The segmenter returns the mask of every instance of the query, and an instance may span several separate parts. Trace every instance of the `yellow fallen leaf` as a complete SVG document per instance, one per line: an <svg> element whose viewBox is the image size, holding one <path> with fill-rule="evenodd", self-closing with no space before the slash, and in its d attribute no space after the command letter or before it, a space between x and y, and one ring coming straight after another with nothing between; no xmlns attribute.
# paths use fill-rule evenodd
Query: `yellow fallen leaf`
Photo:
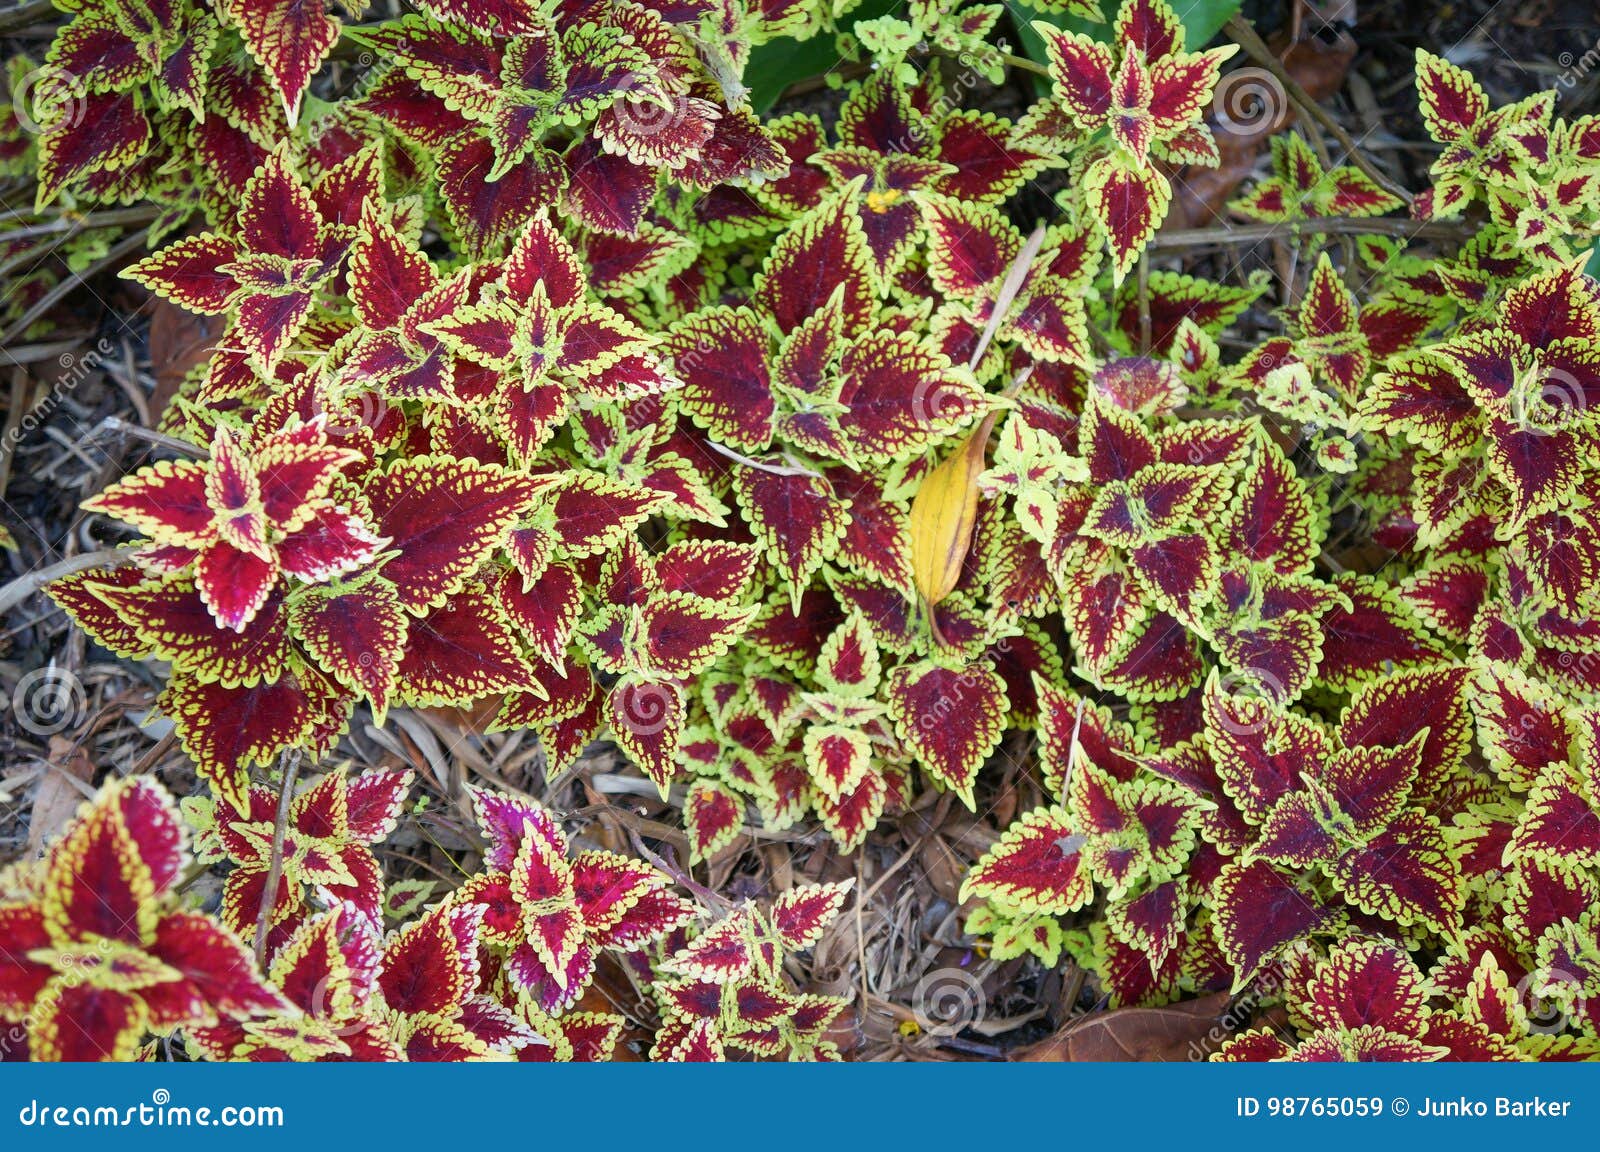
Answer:
<svg viewBox="0 0 1600 1152"><path fill-rule="evenodd" d="M947 596L958 583L974 530L979 495L977 479L985 469L987 444L1000 410L994 407L956 451L923 479L911 504L910 523L914 585L930 609ZM1007 271L990 316L968 363L969 371L978 364L1023 285L1032 261L1043 243L1046 229L1040 224L1029 237ZM1016 394L1031 372L1031 367L1020 372L1006 392L1007 398ZM929 617L937 637L937 624Z"/></svg>
<svg viewBox="0 0 1600 1152"><path fill-rule="evenodd" d="M922 480L911 505L910 524L913 577L918 592L930 607L945 599L958 583L973 534L979 496L977 480L986 467L986 447L998 413L991 413L981 421L977 429L944 461Z"/></svg>

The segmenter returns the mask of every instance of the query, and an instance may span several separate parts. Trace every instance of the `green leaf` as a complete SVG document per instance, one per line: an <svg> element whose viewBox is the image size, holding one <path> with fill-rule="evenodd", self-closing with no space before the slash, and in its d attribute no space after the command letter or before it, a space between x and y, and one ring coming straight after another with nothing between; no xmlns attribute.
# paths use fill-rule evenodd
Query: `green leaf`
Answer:
<svg viewBox="0 0 1600 1152"><path fill-rule="evenodd" d="M835 33L824 31L803 42L782 38L754 47L744 73L751 88L751 106L756 113L765 114L792 84L833 72L842 62ZM895 0L864 0L856 12L840 21L841 30L860 21L872 20L893 13L900 6Z"/></svg>

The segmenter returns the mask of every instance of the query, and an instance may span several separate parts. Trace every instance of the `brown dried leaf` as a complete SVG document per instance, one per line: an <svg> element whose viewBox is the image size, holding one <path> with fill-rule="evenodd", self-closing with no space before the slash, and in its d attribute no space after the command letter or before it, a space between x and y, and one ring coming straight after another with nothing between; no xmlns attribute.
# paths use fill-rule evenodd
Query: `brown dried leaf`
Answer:
<svg viewBox="0 0 1600 1152"><path fill-rule="evenodd" d="M194 314L164 299L155 298L150 305L149 349L155 385L150 402L152 425L158 425L163 412L191 370L209 359L223 330L225 317Z"/></svg>
<svg viewBox="0 0 1600 1152"><path fill-rule="evenodd" d="M1310 18L1302 23L1303 36L1286 45L1282 37L1273 37L1268 43L1278 55L1289 73L1311 98L1320 103L1329 100L1341 90L1357 51L1356 41L1341 29L1331 41L1315 34L1314 28L1324 27L1319 18Z"/></svg>
<svg viewBox="0 0 1600 1152"><path fill-rule="evenodd" d="M923 844L919 854L919 865L923 873L924 881L939 898L953 905L959 904L959 890L971 864L958 858L947 843L936 835Z"/></svg>
<svg viewBox="0 0 1600 1152"><path fill-rule="evenodd" d="M94 769L88 753L77 741L60 736L52 736L49 741L47 767L38 780L31 811L27 847L29 858L33 857L67 825L84 799L94 796L93 781Z"/></svg>
<svg viewBox="0 0 1600 1152"><path fill-rule="evenodd" d="M1215 993L1202 998L1158 1008L1124 1008L1096 1014L1071 1022L1051 1037L1013 1052L1011 1059L1026 1062L1174 1062L1195 1060L1195 1053L1214 1050L1216 1036L1226 1034L1225 1017L1230 997L1225 993Z"/></svg>

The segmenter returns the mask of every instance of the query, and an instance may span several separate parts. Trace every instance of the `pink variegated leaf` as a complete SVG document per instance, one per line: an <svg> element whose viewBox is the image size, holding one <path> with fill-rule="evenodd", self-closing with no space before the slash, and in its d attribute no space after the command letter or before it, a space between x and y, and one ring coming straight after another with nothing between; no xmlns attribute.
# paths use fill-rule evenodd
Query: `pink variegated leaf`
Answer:
<svg viewBox="0 0 1600 1152"><path fill-rule="evenodd" d="M1044 914L1067 914L1087 904L1093 895L1090 872L1080 853L1085 838L1074 831L1066 811L1058 808L1041 808L1029 813L1011 827L1000 840L974 867L964 882L961 894L964 899L975 897L994 899L1012 907Z"/></svg>
<svg viewBox="0 0 1600 1152"><path fill-rule="evenodd" d="M622 678L612 690L606 702L606 714L613 738L621 749L642 769L665 795L677 770L678 747L685 716L685 700L681 689L671 681L654 680L631 675Z"/></svg>
<svg viewBox="0 0 1600 1152"><path fill-rule="evenodd" d="M819 818L843 853L853 852L873 829L889 803L889 788L884 776L875 772L867 772L853 789L836 800L820 792L814 798Z"/></svg>
<svg viewBox="0 0 1600 1152"><path fill-rule="evenodd" d="M406 647L409 620L392 586L379 578L347 589L326 586L309 589L291 603L288 617L290 629L322 667L343 684L364 694L371 702L377 723L382 723L393 690L399 661Z"/></svg>
<svg viewBox="0 0 1600 1152"><path fill-rule="evenodd" d="M538 490L537 483L492 466L440 457L423 456L400 461L369 481L365 490L381 535L389 538L395 554L384 564L383 575L395 585L403 605L411 611L442 603L501 541Z"/></svg>
<svg viewBox="0 0 1600 1152"><path fill-rule="evenodd" d="M780 332L789 332L827 303L835 291L842 291L846 327L854 331L864 324L872 306L870 252L858 218L842 198L835 198L800 219L775 242L756 285L755 301L773 318Z"/></svg>
<svg viewBox="0 0 1600 1152"><path fill-rule="evenodd" d="M1436 818L1418 808L1400 813L1363 846L1346 851L1326 868L1336 888L1361 910L1403 925L1416 925L1449 935L1459 930L1465 893L1459 868Z"/></svg>
<svg viewBox="0 0 1600 1152"><path fill-rule="evenodd" d="M744 821L744 801L726 785L707 779L698 779L690 786L684 801L684 820L689 842L691 864L709 859L737 838Z"/></svg>
<svg viewBox="0 0 1600 1152"><path fill-rule="evenodd" d="M751 973L757 965L753 915L749 909L739 909L699 935L686 947L677 952L661 966L665 971L693 977L718 985L730 984Z"/></svg>
<svg viewBox="0 0 1600 1152"><path fill-rule="evenodd" d="M228 18L238 29L251 54L271 76L291 121L295 118L310 80L339 37L340 22L327 14L325 5L318 0L236 0L225 9Z"/></svg>
<svg viewBox="0 0 1600 1152"><path fill-rule="evenodd" d="M470 790L475 815L480 829L491 845L484 859L487 866L497 870L507 870L516 856L524 839L530 836L538 836L546 840L560 854L565 855L567 843L558 823L548 810L532 800L473 786Z"/></svg>
<svg viewBox="0 0 1600 1152"><path fill-rule="evenodd" d="M1152 886L1144 892L1112 904L1108 910L1107 921L1110 931L1137 951L1147 955L1152 973L1159 972L1179 942L1188 912L1187 883L1183 877Z"/></svg>
<svg viewBox="0 0 1600 1152"><path fill-rule="evenodd" d="M897 667L887 680L889 712L903 741L933 778L956 793L970 808L973 804L972 788L979 768L999 742L1007 710L1005 683L985 661L958 670L924 662Z"/></svg>
<svg viewBox="0 0 1600 1152"><path fill-rule="evenodd" d="M828 799L837 803L854 793L872 770L872 758L870 740L861 731L836 725L815 725L807 730L804 740L804 748L807 767L812 783Z"/></svg>
<svg viewBox="0 0 1600 1152"><path fill-rule="evenodd" d="M1576 866L1591 866L1600 861L1600 814L1590 793L1590 788L1570 766L1559 762L1549 765L1530 793L1527 806L1518 822L1509 850L1518 856L1543 854Z"/></svg>
<svg viewBox="0 0 1600 1152"><path fill-rule="evenodd" d="M1447 144L1475 134L1489 113L1488 100L1482 90L1466 71L1444 59L1418 48L1416 58L1417 73L1416 85L1424 122L1433 139Z"/></svg>
<svg viewBox="0 0 1600 1152"><path fill-rule="evenodd" d="M779 571L788 579L792 594L797 595L818 567L837 551L848 520L848 511L825 478L816 475L783 473L748 466L738 471L734 483L735 495L758 542Z"/></svg>
<svg viewBox="0 0 1600 1152"><path fill-rule="evenodd" d="M828 926L838 915L854 884L853 879L834 883L799 885L780 894L773 902L770 915L772 924L784 948L793 951L805 950L817 943Z"/></svg>
<svg viewBox="0 0 1600 1152"><path fill-rule="evenodd" d="M1164 219L1171 199L1171 189L1165 177L1151 170L1126 167L1119 161L1107 157L1091 166L1085 177L1084 186L1087 203L1109 246L1115 281L1120 284Z"/></svg>
<svg viewBox="0 0 1600 1152"><path fill-rule="evenodd" d="M686 677L702 670L730 647L756 612L754 607L747 608L708 600L688 592L670 592L653 598L640 610L638 632L644 650L638 657L648 668L663 676Z"/></svg>
<svg viewBox="0 0 1600 1152"><path fill-rule="evenodd" d="M411 621L404 650L396 670L396 693L401 699L415 706L469 706L480 698L510 691L539 691L534 667L522 656L509 626L493 598L480 586L470 586Z"/></svg>
<svg viewBox="0 0 1600 1152"><path fill-rule="evenodd" d="M1331 753L1329 736L1318 724L1286 710L1273 700L1270 689L1246 680L1227 680L1215 675L1207 682L1205 697L1206 732L1222 786L1251 823L1260 823L1285 794L1300 790L1300 772L1321 763Z"/></svg>

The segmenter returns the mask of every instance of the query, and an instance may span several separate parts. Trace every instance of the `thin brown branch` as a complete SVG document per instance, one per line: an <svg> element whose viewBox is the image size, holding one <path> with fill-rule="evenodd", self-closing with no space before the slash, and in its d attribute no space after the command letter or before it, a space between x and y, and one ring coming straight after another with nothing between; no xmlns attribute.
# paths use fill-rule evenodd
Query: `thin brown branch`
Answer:
<svg viewBox="0 0 1600 1152"><path fill-rule="evenodd" d="M714 891L694 880L686 868L679 867L674 859L666 858L650 849L638 833L630 828L627 832L634 850L642 857L713 909L728 910L733 907L732 903Z"/></svg>
<svg viewBox="0 0 1600 1152"><path fill-rule="evenodd" d="M144 545L123 545L81 554L21 575L0 588L0 614L5 612L54 580L101 565L119 565L128 561L134 552Z"/></svg>
<svg viewBox="0 0 1600 1152"><path fill-rule="evenodd" d="M21 239L58 235L62 233L74 233L100 228L119 228L150 223L159 216L160 210L152 206L141 206L91 213L61 213L39 222L0 232L0 238L8 242Z"/></svg>
<svg viewBox="0 0 1600 1152"><path fill-rule="evenodd" d="M1226 226L1176 230L1160 233L1148 242L1146 251L1167 251L1206 246L1253 242L1304 235L1389 235L1411 240L1445 240L1459 243L1471 238L1476 231L1467 225L1450 222L1426 222L1397 218L1322 217L1303 221Z"/></svg>
<svg viewBox="0 0 1600 1152"><path fill-rule="evenodd" d="M190 458L204 458L208 450L203 446L147 428L114 416L103 419L90 438L98 438L101 434L116 433L124 434Z"/></svg>
<svg viewBox="0 0 1600 1152"><path fill-rule="evenodd" d="M0 35L9 34L36 24L42 24L50 21L55 14L55 6L52 0L31 0L0 12Z"/></svg>
<svg viewBox="0 0 1600 1152"><path fill-rule="evenodd" d="M1413 195L1372 164L1360 151L1356 143L1334 117L1318 104L1294 78L1244 17L1236 13L1224 26L1224 31L1238 43L1248 56L1271 74L1280 83L1291 100L1340 143L1347 153L1351 162L1376 183L1408 205L1412 202Z"/></svg>
<svg viewBox="0 0 1600 1152"><path fill-rule="evenodd" d="M20 337L35 323L75 290L100 272L120 263L146 243L142 232L123 239L83 273L72 274L51 289L0 335L0 347L8 346Z"/></svg>

